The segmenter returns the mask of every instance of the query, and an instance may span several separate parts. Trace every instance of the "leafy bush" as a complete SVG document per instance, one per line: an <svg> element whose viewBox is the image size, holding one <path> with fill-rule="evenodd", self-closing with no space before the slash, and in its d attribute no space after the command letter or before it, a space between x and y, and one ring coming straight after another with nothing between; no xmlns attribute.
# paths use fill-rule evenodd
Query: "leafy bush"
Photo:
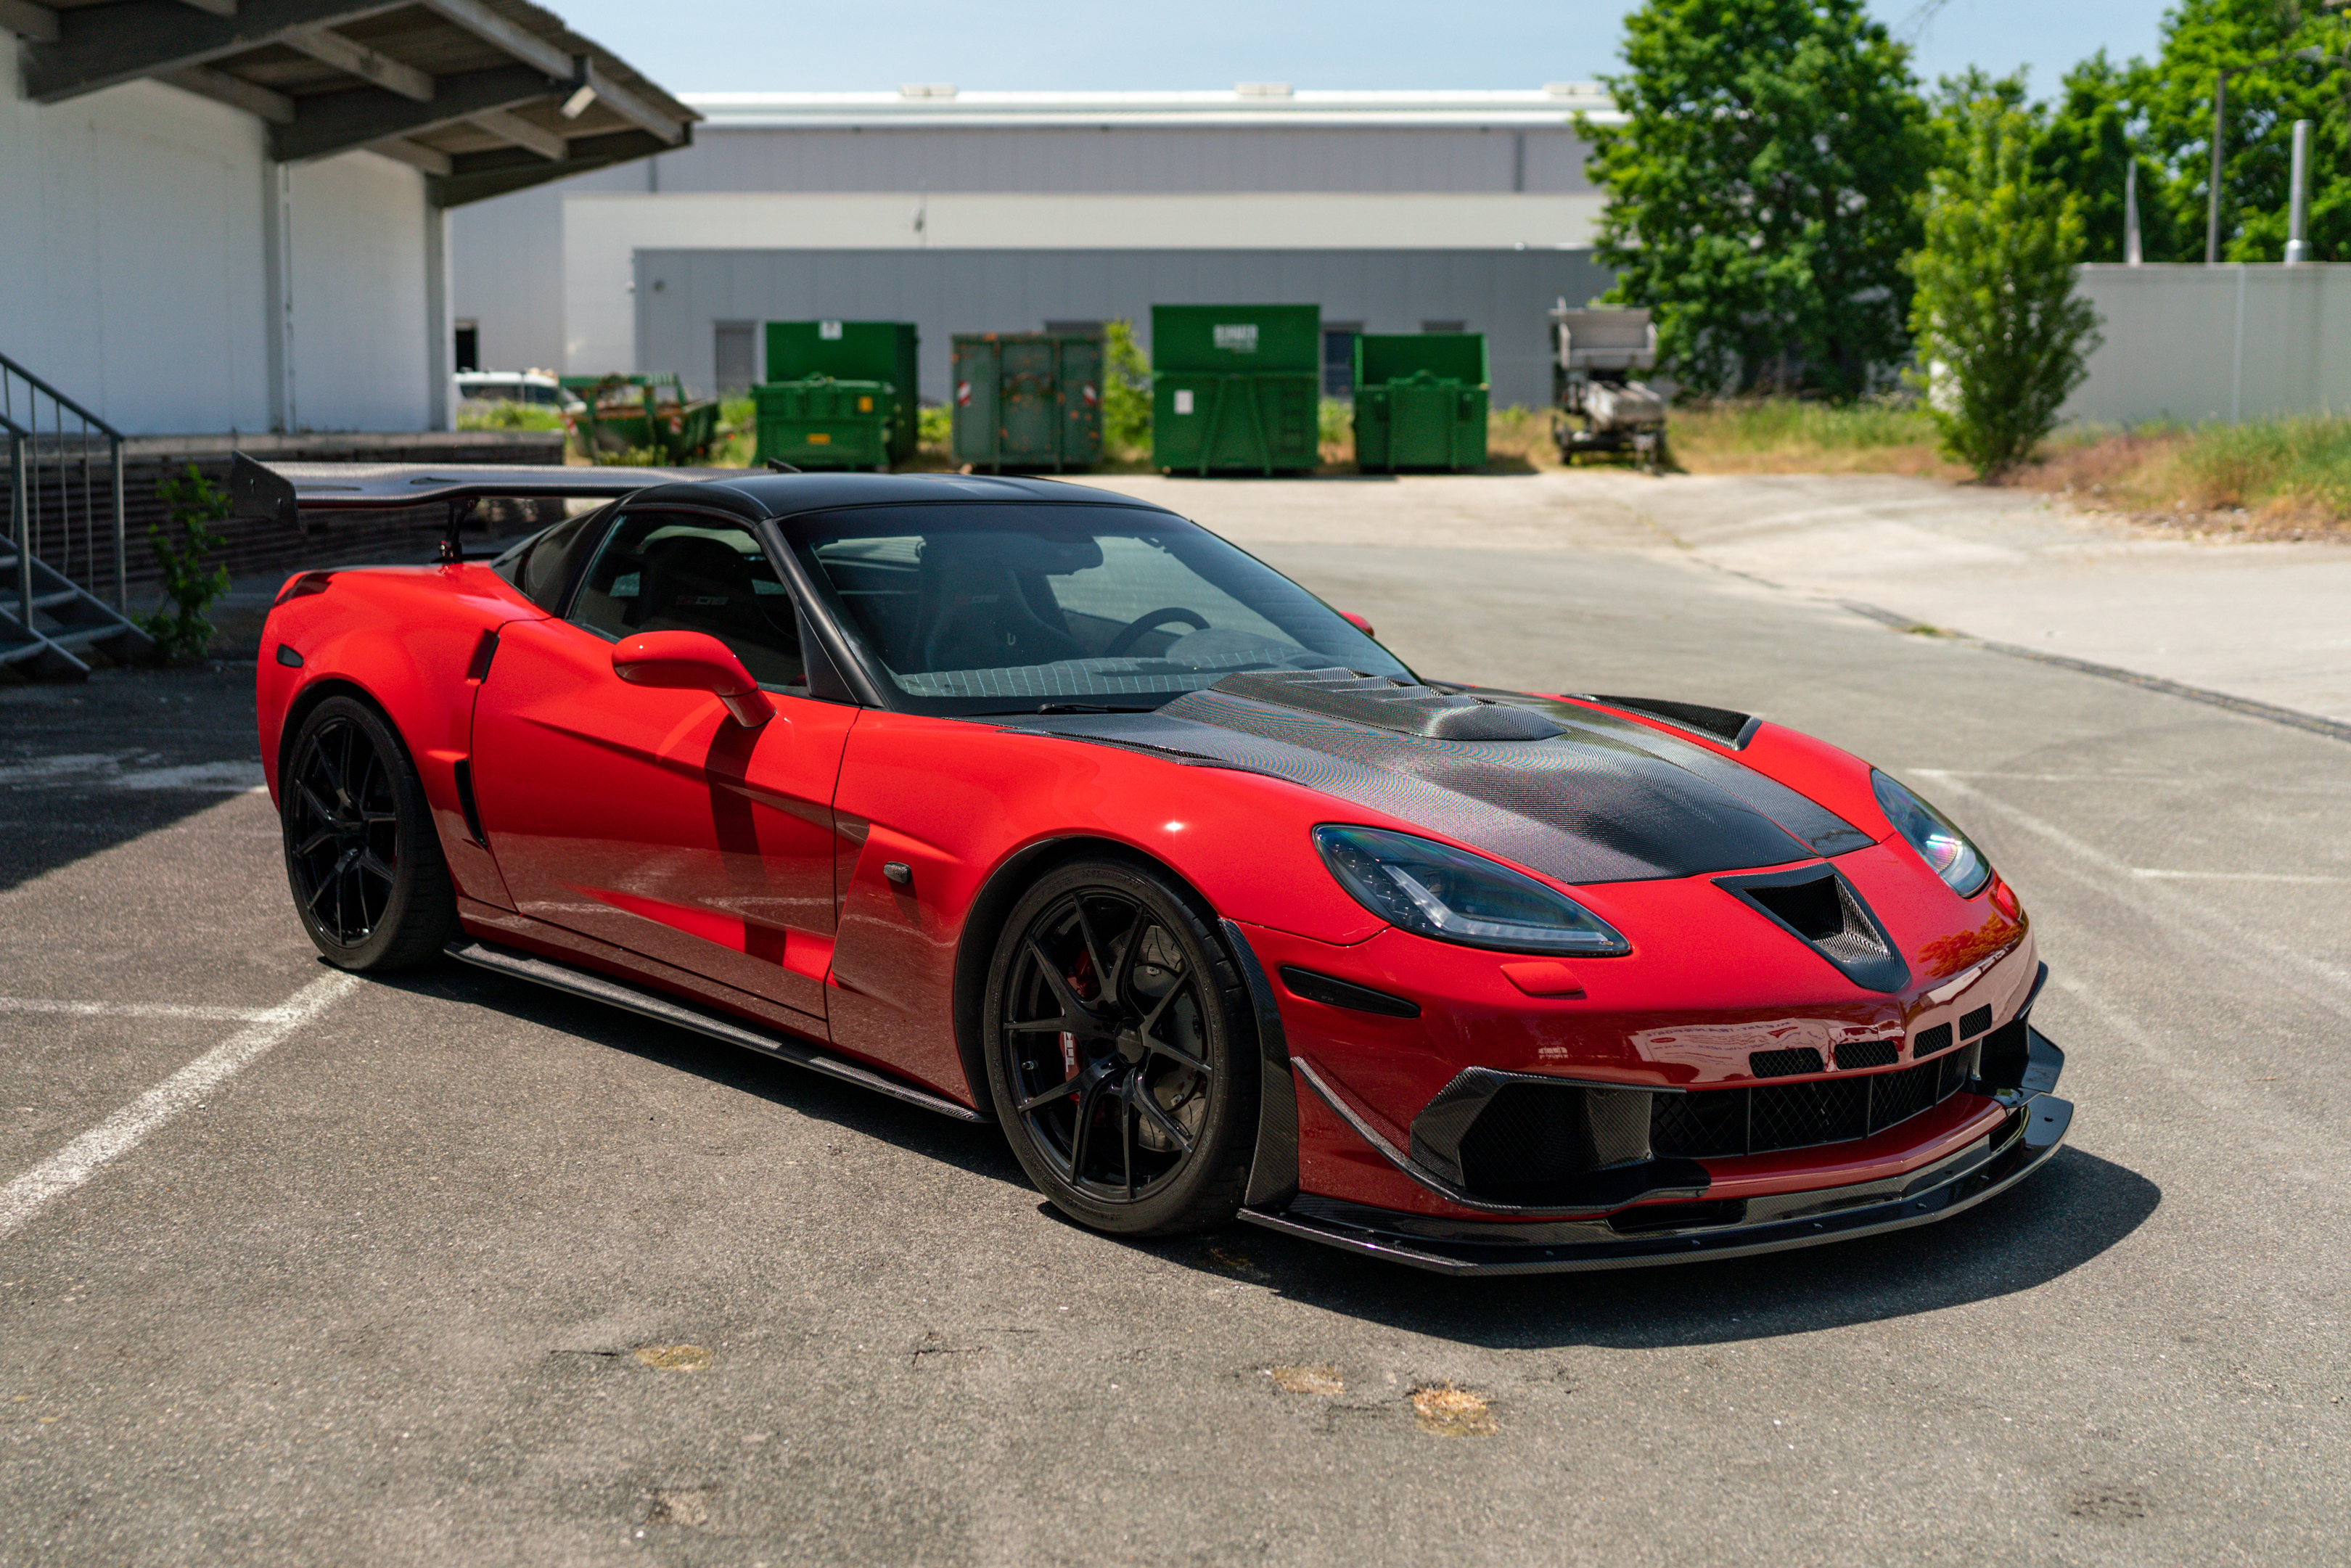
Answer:
<svg viewBox="0 0 2351 1568"><path fill-rule="evenodd" d="M1102 432L1105 455L1116 459L1144 455L1151 447L1153 417L1150 363L1135 342L1133 323L1120 319L1105 324L1105 372L1102 392Z"/></svg>
<svg viewBox="0 0 2351 1568"><path fill-rule="evenodd" d="M565 419L558 408L513 401L470 401L457 412L455 428L469 431L559 431L565 428Z"/></svg>
<svg viewBox="0 0 2351 1568"><path fill-rule="evenodd" d="M1986 478L2022 463L2056 424L2059 409L2087 374L2085 359L2098 343L2095 311L2075 295L2076 267L2085 243L2077 200L2062 184L2037 177L2030 162L2038 131L2032 116L1994 96L1984 96L1966 107L1964 163L1934 175L1924 205L1926 240L1906 264L1917 285L1910 324L1927 374L1915 380L1928 391L1928 410L1949 455Z"/></svg>
<svg viewBox="0 0 2351 1568"><path fill-rule="evenodd" d="M156 493L165 510L165 521L149 526L148 536L162 570L164 595L171 604L142 618L142 627L155 640L157 659L168 663L199 659L207 652L215 630L204 612L229 589L230 578L225 566L205 567L204 559L225 544L225 537L209 525L229 517L226 495L207 481L191 462L181 478L162 480Z"/></svg>
<svg viewBox="0 0 2351 1568"><path fill-rule="evenodd" d="M918 448L944 457L952 448L953 431L953 410L949 405L941 404L917 409Z"/></svg>
<svg viewBox="0 0 2351 1568"><path fill-rule="evenodd" d="M1325 461L1348 461L1352 456L1353 435L1353 408L1352 402L1342 399L1325 398L1320 401L1318 411L1318 445L1322 448Z"/></svg>

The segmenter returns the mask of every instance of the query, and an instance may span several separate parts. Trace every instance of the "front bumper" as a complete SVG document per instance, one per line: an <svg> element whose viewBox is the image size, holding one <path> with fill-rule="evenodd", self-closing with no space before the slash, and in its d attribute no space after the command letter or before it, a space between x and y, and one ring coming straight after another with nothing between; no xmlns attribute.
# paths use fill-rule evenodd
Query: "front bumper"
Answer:
<svg viewBox="0 0 2351 1568"><path fill-rule="evenodd" d="M2064 1053L2036 1030L2027 1030L2027 1059L2019 1086L1990 1092L2010 1113L1989 1136L1929 1166L1899 1178L1727 1203L1646 1206L1604 1218L1503 1224L1458 1222L1302 1196L1279 1209L1244 1207L1239 1218L1265 1228L1419 1269L1451 1274L1510 1274L1588 1271L1777 1251L1873 1235L1945 1219L1996 1196L2040 1169L2061 1145L2072 1120L2073 1105L2051 1093L2063 1069ZM1645 1228L1626 1233L1628 1220Z"/></svg>

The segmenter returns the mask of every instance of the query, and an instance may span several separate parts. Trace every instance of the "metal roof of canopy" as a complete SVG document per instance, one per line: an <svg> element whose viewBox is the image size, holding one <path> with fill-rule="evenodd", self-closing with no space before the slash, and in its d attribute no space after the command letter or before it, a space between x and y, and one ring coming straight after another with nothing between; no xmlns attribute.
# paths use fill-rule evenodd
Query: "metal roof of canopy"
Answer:
<svg viewBox="0 0 2351 1568"><path fill-rule="evenodd" d="M22 35L24 95L49 105L127 81L149 78L237 107L266 121L272 156L296 163L363 147L424 170L436 203L448 207L688 144L700 114L528 0L0 0L0 26Z"/></svg>
<svg viewBox="0 0 2351 1568"><path fill-rule="evenodd" d="M893 92L726 92L685 95L711 129L1062 128L1229 127L1562 129L1583 114L1604 125L1622 120L1611 96L1597 83L1556 82L1531 90L1295 90L1283 83L1246 83L1230 89L1180 91L964 91L947 84L908 84Z"/></svg>

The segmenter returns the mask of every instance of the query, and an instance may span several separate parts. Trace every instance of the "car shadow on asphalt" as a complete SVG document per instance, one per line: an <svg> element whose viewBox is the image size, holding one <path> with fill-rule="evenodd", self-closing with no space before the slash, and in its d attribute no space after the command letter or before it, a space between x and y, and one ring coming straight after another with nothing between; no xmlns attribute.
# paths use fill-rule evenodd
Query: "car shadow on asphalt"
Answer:
<svg viewBox="0 0 2351 1568"><path fill-rule="evenodd" d="M606 1004L447 960L415 970L370 977L373 983L497 1013L632 1055L789 1109L795 1113L1014 1186L1029 1185L995 1124L964 1123L806 1068Z"/></svg>
<svg viewBox="0 0 2351 1568"><path fill-rule="evenodd" d="M2068 1146L2026 1183L1951 1219L1903 1231L1772 1254L1630 1270L1497 1278L1451 1277L1409 1270L1248 1227L1237 1227L1203 1244L1152 1244L1150 1251L1205 1271L1258 1281L1301 1302L1391 1327L1503 1350L1584 1345L1633 1349L1698 1345L1760 1339L1912 1316L2029 1291L2062 1277L2123 1241L2155 1212L2162 1198L2156 1183L2113 1161Z"/></svg>

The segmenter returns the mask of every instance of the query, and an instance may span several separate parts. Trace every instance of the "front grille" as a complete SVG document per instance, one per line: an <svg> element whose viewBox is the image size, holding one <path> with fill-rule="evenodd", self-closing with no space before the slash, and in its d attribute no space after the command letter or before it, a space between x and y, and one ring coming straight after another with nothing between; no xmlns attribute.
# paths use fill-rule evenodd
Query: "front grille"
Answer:
<svg viewBox="0 0 2351 1568"><path fill-rule="evenodd" d="M1953 1043L1953 1027L1948 1022L1920 1030L1916 1039L1913 1049L1914 1059L1921 1059L1947 1049Z"/></svg>
<svg viewBox="0 0 2351 1568"><path fill-rule="evenodd" d="M1963 1038L1972 1038L1988 1030L1991 1025L1994 1010L1987 1004L1971 1010L1961 1018L1959 1031Z"/></svg>
<svg viewBox="0 0 2351 1568"><path fill-rule="evenodd" d="M1834 1048L1835 1065L1841 1070L1876 1069L1893 1065L1898 1060L1900 1045L1898 1040L1844 1041Z"/></svg>
<svg viewBox="0 0 2351 1568"><path fill-rule="evenodd" d="M1655 1094L1651 1099L1650 1145L1655 1157L1724 1157L1859 1139L1888 1128L1941 1103L1969 1080L1976 1050L1970 1049L1902 1070L1834 1080Z"/></svg>
<svg viewBox="0 0 2351 1568"><path fill-rule="evenodd" d="M1773 1078L1821 1072L1823 1069L1823 1061L1820 1051L1810 1048L1793 1048L1751 1053L1749 1066L1752 1075L1759 1078Z"/></svg>

